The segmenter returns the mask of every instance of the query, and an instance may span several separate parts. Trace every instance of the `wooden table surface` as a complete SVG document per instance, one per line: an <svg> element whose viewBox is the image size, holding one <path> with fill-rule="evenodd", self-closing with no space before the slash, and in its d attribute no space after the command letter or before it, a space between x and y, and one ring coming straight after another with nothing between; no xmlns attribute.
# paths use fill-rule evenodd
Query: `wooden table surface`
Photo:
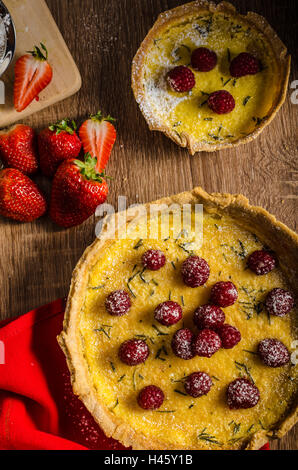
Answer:
<svg viewBox="0 0 298 470"><path fill-rule="evenodd" d="M247 145L214 153L199 153L192 157L161 134L150 132L134 100L130 87L130 69L132 59L140 43L160 12L185 2L176 0L46 0L79 68L84 82L82 88L78 94L27 119L26 123L39 129L58 119L69 116L80 122L90 113L100 109L117 118L118 138L107 171L114 178L110 184L109 202L116 205L118 195L127 195L128 203L145 202L192 188L198 184L210 192L244 193L253 204L263 206L291 228L296 230L295 210L297 206L297 105L292 104L290 97L293 90L289 89L286 102L276 118L257 140ZM72 270L84 250L95 238L95 221L93 217L80 227L69 230L60 230L45 217L33 224L20 224L1 218L0 245L1 290L0 303L0 319L15 316L67 294ZM290 82L298 78L296 49L297 41L297 29L296 0L232 0L241 12L252 10L265 16L288 47L292 57L292 69ZM271 445L276 449L297 449L297 427L283 439ZM50 187L49 182L41 177L36 178L47 193Z"/></svg>

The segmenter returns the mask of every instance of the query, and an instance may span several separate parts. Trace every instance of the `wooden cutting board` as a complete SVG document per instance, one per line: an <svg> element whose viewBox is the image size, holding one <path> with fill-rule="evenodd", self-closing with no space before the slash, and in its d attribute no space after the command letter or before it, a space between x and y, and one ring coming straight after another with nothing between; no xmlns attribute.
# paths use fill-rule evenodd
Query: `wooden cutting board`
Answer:
<svg viewBox="0 0 298 470"><path fill-rule="evenodd" d="M0 127L6 126L24 118L66 98L77 92L81 86L81 77L78 69L60 32L44 0L5 0L5 3L10 12L15 24L17 36L16 41L16 51L13 62L5 73L0 79L4 81L5 87L5 104L0 106ZM16 112L13 106L13 95L14 65L16 60L28 50L32 50L34 45L39 45L40 42L44 43L48 49L49 57L49 61L53 68L53 78L51 84L39 95L39 101L32 102L25 110L20 113Z"/></svg>

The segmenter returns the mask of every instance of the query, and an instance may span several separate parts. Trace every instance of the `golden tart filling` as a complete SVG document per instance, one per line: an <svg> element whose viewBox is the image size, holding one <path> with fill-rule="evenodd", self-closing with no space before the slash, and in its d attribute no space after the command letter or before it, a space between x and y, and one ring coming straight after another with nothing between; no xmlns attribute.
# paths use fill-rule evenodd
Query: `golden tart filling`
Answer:
<svg viewBox="0 0 298 470"><path fill-rule="evenodd" d="M148 442L135 448L216 449L240 448L247 444L255 434L268 432L284 419L293 401L296 390L297 368L289 361L296 333L294 328L296 311L290 301L283 312L271 309L268 294L278 287L292 296L285 272L263 240L255 234L255 226L245 227L227 213L203 211L203 237L198 243L184 231L177 233L172 217L169 236L159 239L123 237L110 241L96 254L84 275L85 283L79 294L80 308L75 317L77 339L87 374L87 381L103 411L96 417L108 434L120 439L126 445L133 445L130 439L117 432L123 425L128 426L134 436L140 436ZM200 307L216 302L224 314L224 322L240 333L240 337L230 344L231 337L222 337L222 345L210 354L200 354L201 342L190 359L178 357L172 340L178 330L189 329L197 339L203 330L193 313ZM227 396L229 385L241 377L252 389L252 402L237 404L238 396ZM133 233L156 233L156 226L162 234L164 219L160 215L148 221L141 220L133 226ZM274 339L282 343L288 357L279 364L268 353L268 344L262 343L266 339ZM195 372L204 372L205 392L196 396L187 380ZM145 354L142 362L136 361L132 351L122 352L130 339L145 344L145 349L137 352ZM198 282L193 284L193 271L185 268L190 258L205 260ZM230 292L234 298L219 297L215 286L231 282L237 290ZM157 387L157 406L152 406L151 397L144 398L145 388ZM165 303L175 304L176 310L170 312L170 322L159 307ZM116 432L109 425L106 430L103 417L106 412L116 424ZM113 295L121 291L127 295L113 304ZM216 336L219 330L209 325L208 331ZM259 259L259 252L268 254L268 258ZM264 345L265 357L261 356L260 343ZM66 351L67 337L64 341L60 343ZM88 407L94 413L94 405ZM192 209L192 220L196 212ZM197 386L195 379L192 385Z"/></svg>
<svg viewBox="0 0 298 470"><path fill-rule="evenodd" d="M189 147L192 153L199 150L214 150L247 140L247 136L256 136L283 102L290 60L285 58L286 50L264 19L250 12L247 17L236 14L234 7L225 3L217 6L204 2L194 2L162 14L144 41L134 60L133 69L133 87L137 101L151 128L163 131L180 145ZM214 111L214 107L210 106L210 95L217 91L224 91L223 97L228 94L232 102L232 106L228 106L222 114ZM255 60L258 64L257 68L243 67L235 69L233 62L244 52L250 60ZM207 49L210 53L215 54L216 63L212 63L204 56L202 66L196 67L197 62L193 55L201 48ZM177 87L169 85L169 75L175 70L179 71L178 66L182 74ZM187 68L194 79L188 91L183 91L188 78L183 73L181 66Z"/></svg>

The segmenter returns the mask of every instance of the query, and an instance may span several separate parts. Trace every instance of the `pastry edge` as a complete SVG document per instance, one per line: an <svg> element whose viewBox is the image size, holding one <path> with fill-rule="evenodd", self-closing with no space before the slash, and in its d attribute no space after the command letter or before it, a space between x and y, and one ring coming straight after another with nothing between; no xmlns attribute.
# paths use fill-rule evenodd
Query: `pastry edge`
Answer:
<svg viewBox="0 0 298 470"><path fill-rule="evenodd" d="M196 1L179 6L171 10L161 13L141 44L133 60L131 77L133 93L144 117L151 131L160 131L181 147L186 147L192 155L202 151L213 152L227 148L236 147L254 140L274 118L286 99L290 70L291 56L287 54L287 49L265 18L253 12L248 12L246 16L238 14L235 7L230 3L223 1L217 5L207 0L196 0ZM199 10L213 13L219 11L237 15L260 30L266 37L269 41L277 59L279 61L283 74L280 79L280 93L267 119L263 121L255 131L241 138L234 142L226 142L211 145L197 141L190 135L186 133L181 133L179 137L169 126L159 123L152 112L146 114L142 111L141 103L145 101L145 95L142 84L142 74L145 56L154 38L163 29L165 24L169 25L185 15L201 11Z"/></svg>
<svg viewBox="0 0 298 470"><path fill-rule="evenodd" d="M108 238L109 234L110 222L105 227L100 237L94 241L92 245L86 249L82 257L79 261L73 273L65 314L63 330L57 338L58 342L66 357L74 393L78 396L108 437L114 438L126 447L131 447L135 450L191 450L188 448L171 446L163 442L149 438L142 434L137 432L129 425L109 411L105 404L101 402L90 380L84 356L80 347L77 331L77 325L83 301L83 297L89 278L89 267L98 260L98 252L108 245L112 243ZM240 194L236 195L217 193L208 194L199 186L190 191L181 193L174 196L164 198L144 205L147 210L150 204L188 204L201 203L208 212L219 211L235 217L235 213L245 214L245 218L250 215L253 219L260 219L259 223L287 240L285 248L287 252L289 244L295 245L298 258L298 235L280 222L263 208L256 206L251 206L247 198ZM251 436L250 440L245 445L245 450L258 450L271 438L281 438L298 422L298 404L296 399L288 414L280 423L277 428L269 431L261 430ZM215 447L199 445L194 450L214 450ZM132 221L135 217L127 210L127 222ZM292 259L293 266L297 265L297 259ZM239 446L235 445L229 448L239 450ZM124 213L115 214L116 219Z"/></svg>

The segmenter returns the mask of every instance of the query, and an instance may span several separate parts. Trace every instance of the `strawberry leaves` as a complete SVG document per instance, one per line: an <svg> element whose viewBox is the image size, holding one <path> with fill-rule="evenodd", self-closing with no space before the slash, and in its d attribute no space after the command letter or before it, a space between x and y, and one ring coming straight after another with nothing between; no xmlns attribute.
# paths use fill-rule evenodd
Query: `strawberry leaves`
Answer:
<svg viewBox="0 0 298 470"><path fill-rule="evenodd" d="M102 179L105 175L104 172L98 172L96 168L97 162L97 158L90 155L90 153L86 153L84 157L84 161L79 160L75 160L74 162L80 170L80 173L88 180L96 181L102 183Z"/></svg>

